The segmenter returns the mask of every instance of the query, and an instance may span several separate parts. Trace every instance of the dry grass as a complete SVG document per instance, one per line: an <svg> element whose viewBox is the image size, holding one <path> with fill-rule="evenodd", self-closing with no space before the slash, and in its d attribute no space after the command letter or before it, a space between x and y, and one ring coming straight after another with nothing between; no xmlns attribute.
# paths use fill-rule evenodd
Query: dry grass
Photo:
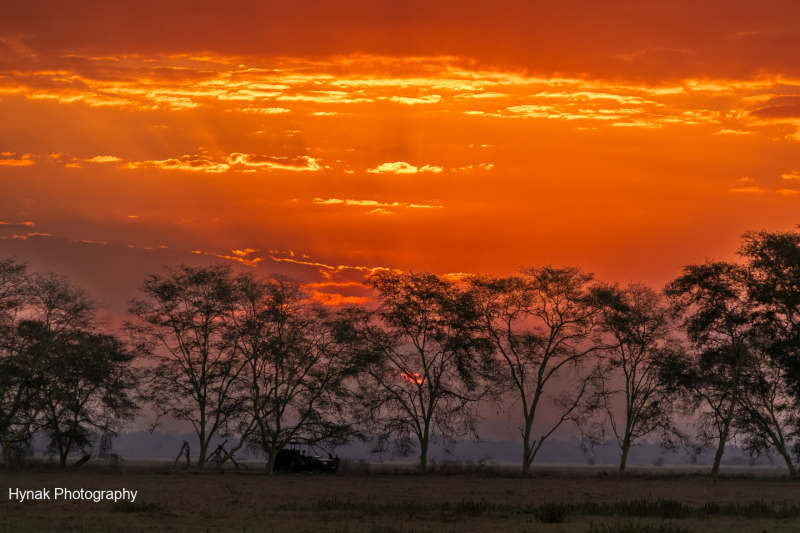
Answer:
<svg viewBox="0 0 800 533"><path fill-rule="evenodd" d="M81 471L56 471L40 466L0 473L0 532L54 531L95 532L285 532L369 533L424 532L571 532L590 533L786 532L800 530L800 483L777 477L730 476L714 480L704 476L675 474L601 477L589 470L520 477L515 472L487 468L420 476L398 468L377 473L363 464L352 463L339 476L295 474L270 478L254 473L243 474L210 472L199 476L186 471L165 475L156 468L127 467L114 470L96 467ZM57 487L112 490L125 488L138 491L135 504L51 501L9 502L8 487L29 490Z"/></svg>

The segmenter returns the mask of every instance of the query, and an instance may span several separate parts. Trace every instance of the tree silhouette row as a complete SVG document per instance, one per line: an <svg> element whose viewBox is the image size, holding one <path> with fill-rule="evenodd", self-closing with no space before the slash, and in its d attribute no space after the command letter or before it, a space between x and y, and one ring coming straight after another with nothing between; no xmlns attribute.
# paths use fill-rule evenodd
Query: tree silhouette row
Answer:
<svg viewBox="0 0 800 533"><path fill-rule="evenodd" d="M456 279L425 272L378 271L364 278L374 303L333 308L314 300L299 279L234 272L230 265L164 267L163 273L147 276L120 332L114 334L98 314L100 306L86 292L55 273L29 273L26 264L13 258L0 259L0 433L3 465L29 453L37 433L47 440L47 451L65 466L70 455L90 452L109 453L112 439L148 405L158 424L163 418L191 423L200 442L198 469L203 472L210 458L209 447L216 436L234 440L216 463L225 463L241 450L266 456L265 473L272 474L277 453L296 440L332 449L356 439L370 442L374 451L407 456L418 452L420 470L426 470L431 443L451 451L458 438L476 436L483 405L504 406L519 420L522 472L527 474L545 440L567 425L587 448L612 441L620 447L620 472L624 474L630 448L645 441L656 442L666 451L714 452L712 475L717 475L726 445L735 442L753 455L779 456L795 478L800 438L800 232L759 231L744 234L737 262L710 261L689 265L660 291L637 282L624 286L602 282L578 267L524 267L514 276L471 275Z"/></svg>

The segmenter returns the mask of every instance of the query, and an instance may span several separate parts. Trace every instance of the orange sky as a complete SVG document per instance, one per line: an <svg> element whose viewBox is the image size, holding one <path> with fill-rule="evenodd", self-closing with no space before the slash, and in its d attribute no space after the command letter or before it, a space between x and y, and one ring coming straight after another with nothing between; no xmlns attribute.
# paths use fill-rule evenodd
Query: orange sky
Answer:
<svg viewBox="0 0 800 533"><path fill-rule="evenodd" d="M510 274L520 265L579 264L607 280L664 283L688 262L732 258L740 234L747 229L790 229L800 222L800 5L796 2L391 2L257 2L9 2L0 21L0 254L16 254L38 268L65 271L120 311L145 274L166 263L201 263L227 256L264 273L278 271L305 276L327 302L360 301L368 295L357 283L371 268Z"/></svg>

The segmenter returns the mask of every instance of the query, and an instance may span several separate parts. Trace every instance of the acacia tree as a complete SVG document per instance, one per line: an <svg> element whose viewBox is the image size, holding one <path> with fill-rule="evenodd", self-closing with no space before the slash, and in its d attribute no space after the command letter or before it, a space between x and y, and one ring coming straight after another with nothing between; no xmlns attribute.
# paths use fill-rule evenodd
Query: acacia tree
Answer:
<svg viewBox="0 0 800 533"><path fill-rule="evenodd" d="M717 446L711 476L717 476L726 444L735 434L734 418L740 406L744 383L744 374L750 361L756 321L756 305L748 296L748 274L743 267L735 263L706 261L706 263L685 266L683 274L669 283L665 289L666 295L672 298L676 315L681 318L689 342L693 349L692 362L680 370L682 384L690 394L690 404L693 408L708 407L698 414L698 451L711 446L716 440Z"/></svg>
<svg viewBox="0 0 800 533"><path fill-rule="evenodd" d="M522 408L523 425L519 428L523 439L522 472L527 474L542 444L565 422L582 423L584 415L583 402L587 390L589 373L583 371L588 358L600 348L600 339L597 333L597 310L590 302L587 292L594 277L577 267L558 268L545 266L522 269L522 275L505 278L478 276L468 279L475 294L483 336L491 345L501 368L500 381ZM533 434L533 425L542 409L555 408L557 421L536 439ZM561 388L563 392L553 395L547 393L553 388ZM562 387L554 387L558 381Z"/></svg>
<svg viewBox="0 0 800 533"><path fill-rule="evenodd" d="M785 369L774 361L759 344L751 347L749 357L742 376L742 389L734 422L738 432L742 435L743 448L753 455L769 455L774 448L786 463L791 478L796 478L796 469L792 461L792 443L796 441L799 420L795 403L792 398L785 376Z"/></svg>
<svg viewBox="0 0 800 533"><path fill-rule="evenodd" d="M131 396L136 387L136 377L131 365L135 356L124 349L120 341L113 336L80 330L61 335L53 351L53 360L47 372L41 392L42 409L43 413L41 426L48 440L48 452L58 455L61 467L65 467L69 455L79 452L84 453L102 439L111 440L127 421L132 420L138 409Z"/></svg>
<svg viewBox="0 0 800 533"><path fill-rule="evenodd" d="M645 439L654 436L664 451L677 451L678 444L688 442L688 438L676 425L673 418L676 413L676 391L671 381L665 375L664 369L674 361L678 348L672 334L669 306L658 292L640 283L632 283L624 288L614 285L601 285L592 291L595 304L600 311L600 328L605 336L605 349L599 352L600 362L592 404L603 413L604 419L600 424L602 430L609 426L621 450L619 472L624 475L629 449Z"/></svg>
<svg viewBox="0 0 800 533"><path fill-rule="evenodd" d="M232 314L236 311L232 268L228 265L216 264L206 267L179 266L174 268L165 267L163 275L149 275L140 289L147 299L131 301L129 311L132 319L126 322L126 329L141 354L149 358L153 364L144 372L145 396L153 405L158 418L164 417L192 423L200 443L198 471L204 470L211 438L228 434L230 426L243 409L244 401L239 385L239 377L245 363L229 334Z"/></svg>
<svg viewBox="0 0 800 533"><path fill-rule="evenodd" d="M29 280L26 271L27 264L18 261L13 257L0 259L0 344L0 397L0 444L2 444L2 464L8 467L10 447L26 433L31 422L28 390L30 385L25 366L22 362L18 350L14 349L16 344L15 339L17 316L24 307L23 292Z"/></svg>
<svg viewBox="0 0 800 533"><path fill-rule="evenodd" d="M69 282L66 278L50 273L27 275L23 264L12 259L0 261L0 364L0 435L3 447L2 464L8 466L10 448L22 440L31 437L38 425L43 408L42 392L52 371L55 358L54 352L59 340L77 331L91 331L96 325L97 303L82 289Z"/></svg>
<svg viewBox="0 0 800 533"><path fill-rule="evenodd" d="M478 416L477 402L490 392L489 382L481 380L491 366L489 354L480 341L473 296L454 282L428 272L399 274L395 272L381 271L367 277L365 285L375 291L379 307L374 313L360 308L350 310L352 338L360 354L360 367L358 399L364 407L359 417L369 422L370 433L375 437L375 452L390 448L400 455L409 455L417 444L420 450L419 465L422 471L427 470L429 444L438 442L449 452L458 437L476 433Z"/></svg>
<svg viewBox="0 0 800 533"><path fill-rule="evenodd" d="M755 359L748 369L743 411L738 422L746 433L745 446L755 453L763 453L774 447L783 458L792 477L797 475L790 455L800 456L800 415L797 408L800 403L800 231L748 231L743 236L743 243L738 253L745 259L748 271L748 296L758 305L759 339Z"/></svg>
<svg viewBox="0 0 800 533"><path fill-rule="evenodd" d="M351 391L344 385L353 368L344 345L340 342L341 318L318 303L311 300L302 283L297 280L280 276L262 278L252 275L240 275L236 281L238 310L234 317L237 345L246 362L243 374L248 408L241 433L248 436L251 448L267 454L266 475L272 475L277 454L289 443L299 438L311 445L321 443L332 445L345 443L355 433L347 418L347 402Z"/></svg>
<svg viewBox="0 0 800 533"><path fill-rule="evenodd" d="M739 254L746 260L749 273L748 287L750 298L760 305L759 316L761 328L765 330L762 340L764 348L776 363L784 369L784 377L795 400L800 401L800 232L796 231L784 232L752 231L744 234Z"/></svg>

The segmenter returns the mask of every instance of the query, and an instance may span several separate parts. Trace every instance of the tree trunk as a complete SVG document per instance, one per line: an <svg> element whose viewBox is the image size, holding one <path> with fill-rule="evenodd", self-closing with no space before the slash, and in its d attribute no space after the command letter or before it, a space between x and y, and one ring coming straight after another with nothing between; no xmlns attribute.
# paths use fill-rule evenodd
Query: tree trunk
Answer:
<svg viewBox="0 0 800 533"><path fill-rule="evenodd" d="M524 444L522 469L523 477L528 475L533 461L532 454L532 448L529 437L526 436L524 439Z"/></svg>
<svg viewBox="0 0 800 533"><path fill-rule="evenodd" d="M420 442L421 453L420 458L420 470L423 474L427 471L428 465L427 455L428 449L428 443L427 439L421 439Z"/></svg>
<svg viewBox="0 0 800 533"><path fill-rule="evenodd" d="M720 434L720 439L718 447L715 455L715 459L712 467L711 476L714 477L718 476L721 460L723 456L727 439L729 432L729 424L725 424L723 432L721 436Z"/></svg>
<svg viewBox="0 0 800 533"><path fill-rule="evenodd" d="M2 441L2 467L6 468L10 468L10 445L11 443L7 441Z"/></svg>
<svg viewBox="0 0 800 533"><path fill-rule="evenodd" d="M536 441L531 444L530 436L531 437L532 418L528 419L526 416L525 425L525 429L523 435L523 455L522 470L523 476L528 476L533 460L534 451L533 451Z"/></svg>
<svg viewBox="0 0 800 533"><path fill-rule="evenodd" d="M206 461L206 456L208 449L208 444L205 439L201 439L199 456L198 461L198 473L203 473Z"/></svg>
<svg viewBox="0 0 800 533"><path fill-rule="evenodd" d="M10 450L12 445L27 431L28 427L19 430L13 435L7 439L2 442L2 461L0 465L6 468L10 468ZM36 411L36 415L33 416L38 416L39 411Z"/></svg>
<svg viewBox="0 0 800 533"><path fill-rule="evenodd" d="M622 445L622 449L621 460L619 468L619 473L624 476L626 472L626 464L629 451L631 446L630 439L625 439Z"/></svg>
<svg viewBox="0 0 800 533"><path fill-rule="evenodd" d="M779 446L777 449L786 462L789 473L789 477L794 480L797 476L796 470L791 460L791 458L785 447L786 446Z"/></svg>
<svg viewBox="0 0 800 533"><path fill-rule="evenodd" d="M277 451L269 450L267 454L267 461L265 473L266 476L270 476L274 475L274 471L277 455Z"/></svg>
<svg viewBox="0 0 800 533"><path fill-rule="evenodd" d="M738 402L740 373L747 353L741 353L745 348L739 345L738 352L738 361L736 367L736 372L733 382L729 409L727 415L723 420L723 430L720 439L711 473L712 478L718 476L721 460L724 453L726 443L729 436L730 425L733 418L735 409Z"/></svg>

